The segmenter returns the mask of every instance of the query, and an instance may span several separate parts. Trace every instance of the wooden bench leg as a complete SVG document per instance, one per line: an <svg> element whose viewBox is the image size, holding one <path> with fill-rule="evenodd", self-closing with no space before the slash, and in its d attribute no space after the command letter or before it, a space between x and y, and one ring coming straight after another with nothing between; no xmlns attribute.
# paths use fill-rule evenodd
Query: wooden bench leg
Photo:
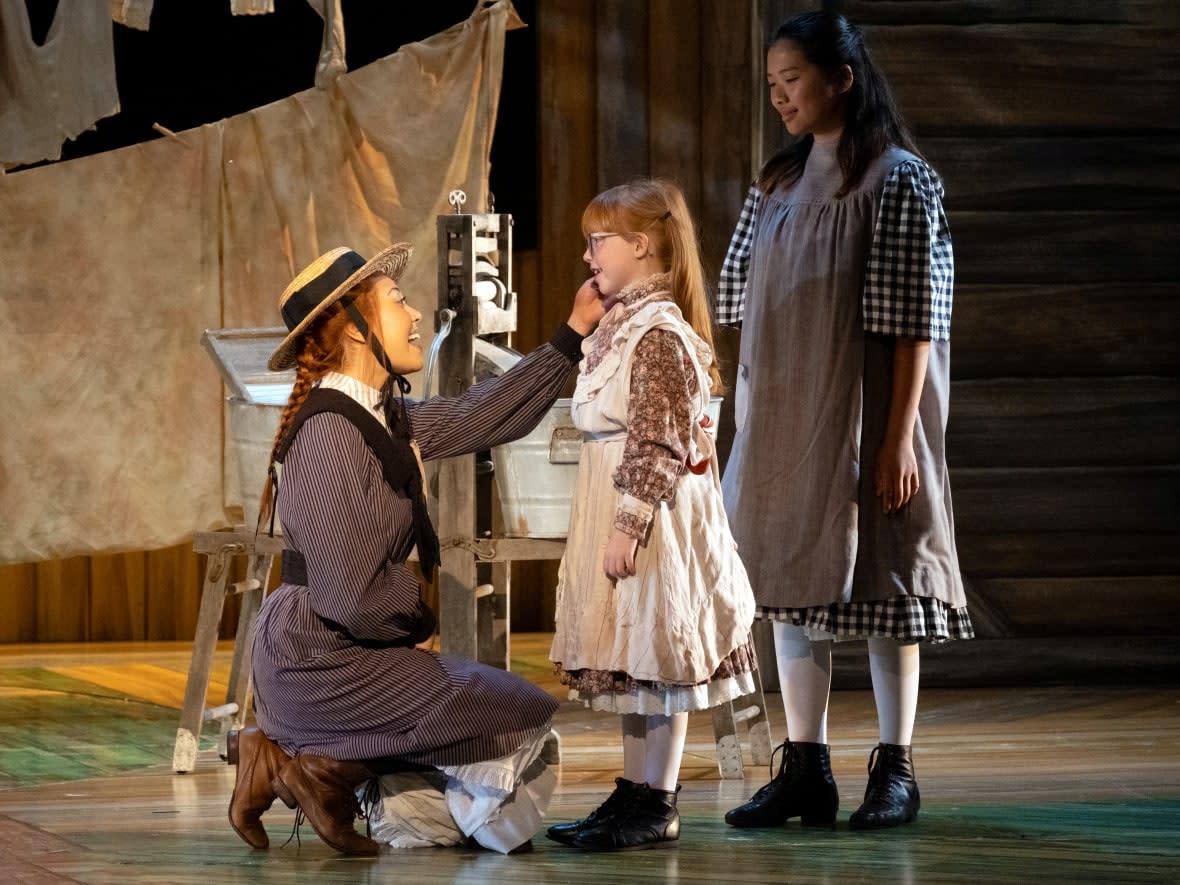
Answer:
<svg viewBox="0 0 1180 885"><path fill-rule="evenodd" d="M743 765L740 741L737 731L737 723L732 703L724 703L712 708L711 713L717 752L718 766L720 777L724 779L743 777Z"/></svg>
<svg viewBox="0 0 1180 885"><path fill-rule="evenodd" d="M252 646L255 624L268 584L274 555L250 554L246 578L231 589L242 597L236 632L233 656L226 696L225 715L217 717L221 725L219 740L219 753L224 759L226 754L225 742L228 731L245 726L252 698L251 666Z"/></svg>
<svg viewBox="0 0 1180 885"><path fill-rule="evenodd" d="M740 700L745 704L744 710L748 712L745 718L749 740L751 761L754 765L770 765L773 748L773 743L760 671L756 669L753 673L755 686L753 691Z"/></svg>
<svg viewBox="0 0 1180 885"><path fill-rule="evenodd" d="M743 778L743 766L741 746L741 734L744 730L749 738L751 762L756 765L770 765L772 749L770 726L767 716L766 704L759 670L755 669L752 673L754 688L747 694L712 709L714 735L717 747L719 773L722 778Z"/></svg>
<svg viewBox="0 0 1180 885"><path fill-rule="evenodd" d="M209 555L201 599L191 661L186 686L185 696L174 748L173 769L177 774L192 771L195 766L212 661L218 637L218 629L224 606L229 557L236 550L236 545L227 545Z"/></svg>

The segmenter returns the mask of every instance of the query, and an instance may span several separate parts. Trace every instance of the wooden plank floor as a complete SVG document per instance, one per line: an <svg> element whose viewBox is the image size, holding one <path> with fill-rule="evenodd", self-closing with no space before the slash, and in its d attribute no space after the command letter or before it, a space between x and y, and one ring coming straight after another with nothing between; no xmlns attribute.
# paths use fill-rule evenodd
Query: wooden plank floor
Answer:
<svg viewBox="0 0 1180 885"><path fill-rule="evenodd" d="M738 831L725 826L721 815L767 779L765 770L748 770L745 781L718 780L708 716L692 717L680 803L685 827L677 848L620 855L587 855L536 838L532 854L507 857L477 850L435 849L387 853L376 859L339 858L304 825L300 842L282 847L295 816L280 805L265 817L274 847L268 852L252 851L234 835L224 818L234 776L206 738L196 771L178 777L168 766L190 651L185 643L0 646L0 883L164 883L511 882L519 883L744 882L1178 882L1180 870L1180 689L1172 685L938 689L923 692L914 757L924 800L920 819L913 826L879 833L852 832L845 823L863 791L867 754L877 739L870 692L835 691L830 714L835 775L841 792L840 824L833 830L802 830L797 822L776 830ZM607 793L622 764L615 717L589 713L567 702L556 717L562 743L561 785L549 814L554 821L582 815ZM561 697L545 662L547 636L514 636L514 668ZM230 654L226 648L218 658L209 702L222 701ZM778 695L768 697L775 738L784 731Z"/></svg>

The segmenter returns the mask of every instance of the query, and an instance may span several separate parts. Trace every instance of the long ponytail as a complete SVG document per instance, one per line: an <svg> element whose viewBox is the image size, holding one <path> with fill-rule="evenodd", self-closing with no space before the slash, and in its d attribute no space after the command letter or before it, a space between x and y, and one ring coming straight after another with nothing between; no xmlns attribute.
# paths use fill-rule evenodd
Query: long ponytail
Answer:
<svg viewBox="0 0 1180 885"><path fill-rule="evenodd" d="M720 393L723 388L714 344L712 315L709 307L696 230L680 187L667 180L656 179L655 183L663 190L668 210L663 222L665 233L665 253L670 267L673 295L686 321L710 348L712 360L708 368L712 393Z"/></svg>

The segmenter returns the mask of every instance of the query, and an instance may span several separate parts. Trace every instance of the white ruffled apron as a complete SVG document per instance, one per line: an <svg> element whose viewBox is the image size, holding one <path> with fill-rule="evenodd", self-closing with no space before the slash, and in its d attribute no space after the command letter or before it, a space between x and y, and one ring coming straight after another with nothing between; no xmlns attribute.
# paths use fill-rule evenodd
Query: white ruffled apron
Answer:
<svg viewBox="0 0 1180 885"><path fill-rule="evenodd" d="M749 640L755 604L744 567L738 558L723 506L713 436L700 424L710 397L710 349L684 321L676 305L663 299L640 306L615 332L611 350L591 373L580 375L570 408L574 424L586 434L582 448L567 543L558 578L555 636L550 657L567 671L583 669L624 672L638 680L687 685L705 683L729 654ZM637 547L635 575L612 582L603 571L603 556L623 496L614 488L613 477L621 461L626 439L627 406L633 353L644 333L657 327L677 333L696 366L699 393L689 465L676 484L674 499L656 505L647 542ZM710 697L706 707L725 699Z"/></svg>

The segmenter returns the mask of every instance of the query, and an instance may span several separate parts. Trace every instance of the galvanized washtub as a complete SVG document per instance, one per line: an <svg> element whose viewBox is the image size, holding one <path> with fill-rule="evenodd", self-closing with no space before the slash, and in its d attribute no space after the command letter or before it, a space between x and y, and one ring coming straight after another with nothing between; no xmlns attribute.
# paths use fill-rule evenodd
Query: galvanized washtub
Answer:
<svg viewBox="0 0 1180 885"><path fill-rule="evenodd" d="M227 469L227 499L241 501L247 528L255 527L271 450L282 412L294 382L294 371L270 372L265 362L287 333L281 328L207 330L201 340L215 360L231 394L227 397L229 433L236 469ZM566 537L582 439L570 416L571 399L559 398L532 432L520 439L492 450L492 457L505 537L559 539ZM521 359L521 354L477 337L473 339L475 378L481 380L504 373ZM714 397L709 411L716 427L722 399Z"/></svg>

